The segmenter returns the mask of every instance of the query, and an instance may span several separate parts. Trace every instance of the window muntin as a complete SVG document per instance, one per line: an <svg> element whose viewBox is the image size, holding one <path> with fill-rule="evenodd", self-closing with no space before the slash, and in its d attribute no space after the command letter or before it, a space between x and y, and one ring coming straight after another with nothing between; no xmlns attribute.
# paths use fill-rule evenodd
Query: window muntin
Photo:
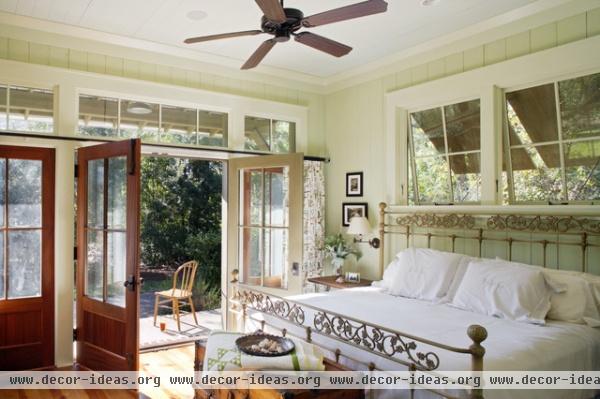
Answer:
<svg viewBox="0 0 600 399"><path fill-rule="evenodd" d="M41 296L41 276L42 188L42 161L38 160L12 159L1 158L0 163L0 210L2 214L0 218L0 281L0 299L10 299Z"/></svg>
<svg viewBox="0 0 600 399"><path fill-rule="evenodd" d="M455 203L480 202L481 191L480 160L480 100L473 100L412 113L409 118L409 163L410 167L408 196L410 204Z"/></svg>
<svg viewBox="0 0 600 399"><path fill-rule="evenodd" d="M0 130L9 130L31 132L52 133L54 129L54 95L52 90L41 89L18 86L0 86Z"/></svg>
<svg viewBox="0 0 600 399"><path fill-rule="evenodd" d="M189 145L194 146L215 146L226 147L228 132L228 113L203 110L191 107L185 107L123 99L80 94L79 99L79 111L78 134L87 136L124 138L139 137L145 142Z"/></svg>
<svg viewBox="0 0 600 399"><path fill-rule="evenodd" d="M245 116L245 149L259 151L278 153L290 153L295 152L296 124L292 122L280 120L275 120L250 116Z"/></svg>
<svg viewBox="0 0 600 399"><path fill-rule="evenodd" d="M600 73L506 93L506 102L505 147L508 146L505 152L504 169L507 195L504 200L511 203L544 202L591 202L600 200L600 148L594 139L600 139L600 99L597 94L600 90Z"/></svg>

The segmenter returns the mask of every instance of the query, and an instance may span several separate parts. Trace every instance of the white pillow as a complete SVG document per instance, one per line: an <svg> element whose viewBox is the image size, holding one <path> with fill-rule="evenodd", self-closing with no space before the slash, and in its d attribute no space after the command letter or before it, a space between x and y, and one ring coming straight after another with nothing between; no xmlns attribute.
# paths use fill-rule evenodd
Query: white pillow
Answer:
<svg viewBox="0 0 600 399"><path fill-rule="evenodd" d="M379 287L389 292L390 289L399 271L400 264L397 258L395 258L390 263L385 269L383 275L382 280L378 281L373 281L371 286Z"/></svg>
<svg viewBox="0 0 600 399"><path fill-rule="evenodd" d="M458 264L455 275L449 287L446 295L443 301L446 302L452 302L453 299L460 285L468 267L469 263L472 261L480 260L480 258L470 257L472 256L463 255Z"/></svg>
<svg viewBox="0 0 600 399"><path fill-rule="evenodd" d="M394 270L393 281L388 293L394 295L432 301L440 301L446 294L456 272L459 263L463 256L459 254L457 254L422 248L408 248L397 255L398 268Z"/></svg>
<svg viewBox="0 0 600 399"><path fill-rule="evenodd" d="M545 318L551 306L550 298L553 291L547 283L542 270L527 268L497 260L483 260L470 262L462 281L452 301L452 305L459 308L497 317L536 324L545 324Z"/></svg>
<svg viewBox="0 0 600 399"><path fill-rule="evenodd" d="M548 320L549 319L580 324L587 324L592 327L600 327L600 311L598 307L598 294L600 291L600 279L596 276L579 272L544 268L543 267L512 262L502 261L517 266L534 268L542 271L546 277L548 283L555 288L555 292L551 296L551 307L547 315Z"/></svg>

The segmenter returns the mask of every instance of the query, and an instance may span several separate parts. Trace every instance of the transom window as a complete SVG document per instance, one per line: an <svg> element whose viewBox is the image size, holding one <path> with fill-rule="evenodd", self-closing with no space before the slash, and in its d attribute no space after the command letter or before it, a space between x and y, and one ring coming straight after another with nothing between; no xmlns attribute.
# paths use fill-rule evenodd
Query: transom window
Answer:
<svg viewBox="0 0 600 399"><path fill-rule="evenodd" d="M54 128L54 100L53 91L41 89L17 86L0 86L0 130L7 130L48 133L52 133Z"/></svg>
<svg viewBox="0 0 600 399"><path fill-rule="evenodd" d="M481 191L480 160L480 100L468 101L411 113L409 119L409 204L430 204L471 203L480 201Z"/></svg>
<svg viewBox="0 0 600 399"><path fill-rule="evenodd" d="M245 116L245 149L259 151L278 153L291 153L295 152L296 123L292 122L279 120L268 119L250 116Z"/></svg>
<svg viewBox="0 0 600 399"><path fill-rule="evenodd" d="M184 107L122 99L80 94L79 99L79 111L78 134L99 137L140 138L146 142L151 142L189 145L226 147L228 132L228 114L220 112L203 110L189 107Z"/></svg>
<svg viewBox="0 0 600 399"><path fill-rule="evenodd" d="M504 168L505 174L505 202L516 203L528 202L553 203L582 202L600 203L600 73L506 93L505 156Z"/></svg>

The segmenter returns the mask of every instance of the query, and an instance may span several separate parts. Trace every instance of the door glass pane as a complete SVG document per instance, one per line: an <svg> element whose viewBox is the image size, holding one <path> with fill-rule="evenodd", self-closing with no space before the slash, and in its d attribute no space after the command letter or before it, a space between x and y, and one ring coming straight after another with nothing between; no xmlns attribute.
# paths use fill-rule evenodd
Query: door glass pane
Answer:
<svg viewBox="0 0 600 399"><path fill-rule="evenodd" d="M475 202L480 200L480 188L481 184L480 167L480 158L479 153L469 153L471 154L453 155L449 156L453 188L454 202Z"/></svg>
<svg viewBox="0 0 600 399"><path fill-rule="evenodd" d="M581 138L590 138L600 136L600 92L600 74L595 74L559 82L559 91L561 116L563 139Z"/></svg>
<svg viewBox="0 0 600 399"><path fill-rule="evenodd" d="M438 157L416 158L415 165L418 189L420 203L446 203L451 201L450 195L448 163L445 156Z"/></svg>
<svg viewBox="0 0 600 399"><path fill-rule="evenodd" d="M227 147L228 129L228 114L217 112L199 110L198 127L198 144L201 145Z"/></svg>
<svg viewBox="0 0 600 399"><path fill-rule="evenodd" d="M274 168L265 170L265 225L280 226L287 226L288 213L287 204L287 168Z"/></svg>
<svg viewBox="0 0 600 399"><path fill-rule="evenodd" d="M4 232L0 232L0 299L3 299L5 295L5 289L4 277L5 273L4 268L5 267L4 262Z"/></svg>
<svg viewBox="0 0 600 399"><path fill-rule="evenodd" d="M87 208L87 222L89 227L100 228L104 228L104 219L103 215L104 209L104 159L97 159L88 162L88 167Z"/></svg>
<svg viewBox="0 0 600 399"><path fill-rule="evenodd" d="M240 204L240 218L243 222L244 225L260 225L262 222L263 180L263 173L261 169L245 169L240 172L242 177L241 180L240 195L241 199Z"/></svg>
<svg viewBox="0 0 600 399"><path fill-rule="evenodd" d="M124 156L108 158L108 191L107 222L108 228L119 229L125 229L126 225L126 213L127 191L127 158Z"/></svg>
<svg viewBox="0 0 600 399"><path fill-rule="evenodd" d="M240 262L244 269L243 278L243 282L250 284L260 284L261 280L262 266L262 259L263 257L261 241L261 228L240 228L240 246L239 250Z"/></svg>
<svg viewBox="0 0 600 399"><path fill-rule="evenodd" d="M442 120L442 113L440 108L410 113L412 140L416 157L432 155L445 154L445 149L444 134Z"/></svg>
<svg viewBox="0 0 600 399"><path fill-rule="evenodd" d="M278 153L289 153L295 151L294 145L295 139L296 124L292 122L282 121L278 120L274 120L272 123L272 127L271 152Z"/></svg>
<svg viewBox="0 0 600 399"><path fill-rule="evenodd" d="M509 135L510 145L533 144L558 140L558 134L554 84L546 84L509 93L506 94L507 105L507 115L509 123Z"/></svg>
<svg viewBox="0 0 600 399"><path fill-rule="evenodd" d="M270 151L271 145L271 123L270 119L247 116L245 118L245 148L251 150Z"/></svg>
<svg viewBox="0 0 600 399"><path fill-rule="evenodd" d="M281 288L285 287L284 274L284 270L286 269L288 256L287 251L288 247L287 234L287 229L265 229L264 240L265 250L265 263L263 285L269 287Z"/></svg>
<svg viewBox="0 0 600 399"><path fill-rule="evenodd" d="M478 150L480 149L480 100L474 100L455 104L444 107L446 122L446 128L448 147L448 153Z"/></svg>
<svg viewBox="0 0 600 399"><path fill-rule="evenodd" d="M143 102L128 100L121 100L120 136L128 138L140 138L145 141L158 141L159 121L159 105Z"/></svg>
<svg viewBox="0 0 600 399"><path fill-rule="evenodd" d="M8 238L9 257L8 262L8 298L32 297L41 295L41 233L38 229L33 231L8 231Z"/></svg>
<svg viewBox="0 0 600 399"><path fill-rule="evenodd" d="M125 290L124 283L126 279L126 233L122 232L108 232L107 243L107 302L121 307L125 307Z"/></svg>
<svg viewBox="0 0 600 399"><path fill-rule="evenodd" d="M197 113L196 109L176 107L172 106L162 105L161 129L162 131L161 138L161 142L183 144L196 144L197 134Z"/></svg>
<svg viewBox="0 0 600 399"><path fill-rule="evenodd" d="M560 153L558 145L546 145L544 146L531 146L523 148L512 149L511 152L515 200L520 201L556 201L562 199L563 186L560 165Z"/></svg>
<svg viewBox="0 0 600 399"><path fill-rule="evenodd" d="M86 281L85 292L88 297L99 300L103 300L103 255L103 232L99 230L87 230L87 262Z"/></svg>
<svg viewBox="0 0 600 399"><path fill-rule="evenodd" d="M6 200L5 197L5 185L6 159L0 159L0 226L4 226L5 222L4 217Z"/></svg>
<svg viewBox="0 0 600 399"><path fill-rule="evenodd" d="M7 90L6 86L0 86L0 130L6 130L7 126Z"/></svg>
<svg viewBox="0 0 600 399"><path fill-rule="evenodd" d="M9 97L10 101L9 129L21 131L46 132L53 132L53 92L49 90L35 89L23 87L10 87Z"/></svg>
<svg viewBox="0 0 600 399"><path fill-rule="evenodd" d="M8 172L8 221L9 227L41 227L41 194L42 186L41 182L42 162L38 160L9 159Z"/></svg>
<svg viewBox="0 0 600 399"><path fill-rule="evenodd" d="M117 126L118 122L118 99L85 95L79 95L79 109L78 132L79 134L98 137L118 137L118 132Z"/></svg>
<svg viewBox="0 0 600 399"><path fill-rule="evenodd" d="M595 200L600 199L600 139L593 141L589 141L570 143L564 145L565 168L568 193L568 199L573 201L582 200Z"/></svg>

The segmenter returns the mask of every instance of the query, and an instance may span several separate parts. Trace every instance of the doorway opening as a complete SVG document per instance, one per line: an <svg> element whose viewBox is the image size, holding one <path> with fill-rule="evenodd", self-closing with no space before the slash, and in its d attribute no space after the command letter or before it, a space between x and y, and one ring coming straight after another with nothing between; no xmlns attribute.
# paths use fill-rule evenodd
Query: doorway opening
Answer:
<svg viewBox="0 0 600 399"><path fill-rule="evenodd" d="M141 161L140 274L144 281L140 291L140 317L139 326L140 350L147 351L190 342L206 336L214 329L222 329L221 302L221 262L223 179L224 166L222 161L166 156L144 156Z"/></svg>

